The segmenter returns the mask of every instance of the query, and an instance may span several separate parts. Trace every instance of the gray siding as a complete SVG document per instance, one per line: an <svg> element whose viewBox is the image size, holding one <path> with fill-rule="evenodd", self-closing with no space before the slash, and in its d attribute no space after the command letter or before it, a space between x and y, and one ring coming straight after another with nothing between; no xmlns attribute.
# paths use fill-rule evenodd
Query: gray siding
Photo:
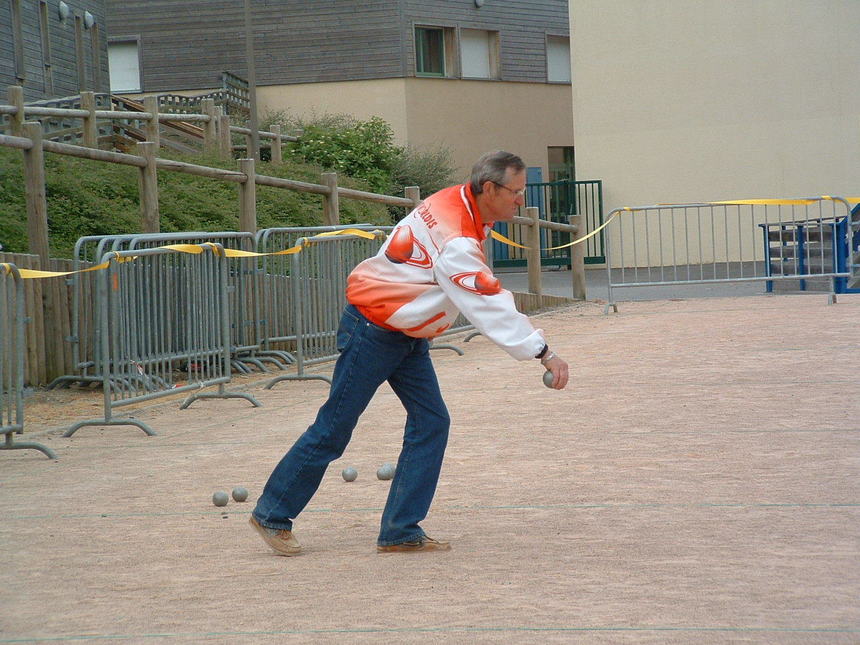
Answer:
<svg viewBox="0 0 860 645"><path fill-rule="evenodd" d="M264 85L392 77L401 75L401 49L398 14L391 0L336 0L318 3L301 0L257 0L252 8L257 84ZM235 0L110 0L109 30L111 37L139 36L143 90L150 91L211 88L220 85L220 73L225 70L246 78L243 3Z"/></svg>
<svg viewBox="0 0 860 645"><path fill-rule="evenodd" d="M403 27L407 37L407 75L414 75L415 65L414 40L412 29L415 24L499 31L501 81L546 82L546 35L569 36L568 0L530 0L508 1L488 0L483 7L477 8L471 0L453 2L446 0L402 0L404 22Z"/></svg>
<svg viewBox="0 0 860 645"><path fill-rule="evenodd" d="M42 47L39 1L35 0L23 0L21 4L24 47L25 79L23 84L26 101L30 101L74 95L79 93L75 46L74 14L82 14L86 10L93 14L100 31L99 48L100 62L99 67L100 85L95 87L92 63L91 32L84 29L84 60L86 72L86 89L105 93L109 88L107 52L105 33L106 11L106 0L66 0L71 12L64 24L60 21L57 11L57 1L48 2L48 32L51 48L51 71L52 85L46 82L46 70ZM4 95L6 86L16 84L14 60L13 29L10 2L0 2L0 86Z"/></svg>
<svg viewBox="0 0 860 645"><path fill-rule="evenodd" d="M252 9L257 83L261 85L372 79L413 76L415 68L413 27L415 23L500 31L501 80L542 82L546 80L545 34L568 35L567 0L490 0L479 10L471 0L254 0ZM246 77L243 4L240 0L108 0L108 32L111 37L139 37L143 90L148 92L219 87L222 70Z"/></svg>

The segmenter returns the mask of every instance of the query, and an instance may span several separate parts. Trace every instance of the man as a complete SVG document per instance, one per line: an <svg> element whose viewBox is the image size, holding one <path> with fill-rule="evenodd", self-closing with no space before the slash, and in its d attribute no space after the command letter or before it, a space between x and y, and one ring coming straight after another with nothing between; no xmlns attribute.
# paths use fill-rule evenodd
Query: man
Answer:
<svg viewBox="0 0 860 645"><path fill-rule="evenodd" d="M518 360L537 360L553 375L552 388L563 389L568 381L568 364L549 349L543 336L515 306L511 293L503 289L487 265L481 244L495 221L510 221L524 203L525 165L518 156L501 151L484 154L474 165L469 183L444 189L428 197L397 225L377 255L360 263L348 278L346 307L337 334L338 358L329 395L316 418L274 469L250 519L251 524L278 554L297 555L301 548L292 533L293 521L317 490L329 463L342 455L360 416L381 384L387 380L407 411L403 445L384 510L377 545L378 552L449 550L450 544L429 538L418 525L427 515L436 488L447 440L450 420L429 355L429 340L445 331L461 311L481 333Z"/></svg>

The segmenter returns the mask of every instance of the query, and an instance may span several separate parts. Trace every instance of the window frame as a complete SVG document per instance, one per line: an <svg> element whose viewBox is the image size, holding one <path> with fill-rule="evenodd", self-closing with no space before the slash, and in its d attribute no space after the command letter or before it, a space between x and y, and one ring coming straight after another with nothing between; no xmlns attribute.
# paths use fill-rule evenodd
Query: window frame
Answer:
<svg viewBox="0 0 860 645"><path fill-rule="evenodd" d="M498 80L501 78L500 71L500 34L499 30L468 28L460 28L458 34L458 46L460 57L460 77L467 80ZM463 32L483 33L486 37L487 45L487 52L488 76L467 76L463 71L463 64L465 57L463 54Z"/></svg>
<svg viewBox="0 0 860 645"><path fill-rule="evenodd" d="M437 77L442 78L446 76L446 61L445 32L443 27L417 25L414 27L415 55L415 72L416 76L427 77ZM437 33L439 38L440 72L432 72L422 69L425 58L423 50L425 45L426 38L420 37L423 33Z"/></svg>
<svg viewBox="0 0 860 645"><path fill-rule="evenodd" d="M443 24L413 23L414 73L416 77L425 78L455 78L458 72L459 60L457 27ZM442 73L419 71L419 44L418 40L419 30L434 31L442 32L442 41L440 50L442 69Z"/></svg>
<svg viewBox="0 0 860 645"><path fill-rule="evenodd" d="M546 70L546 83L565 84L572 84L572 65L570 61L570 55L571 51L570 46L570 36L561 34L545 33L545 48ZM563 40L567 40L568 66L568 74L569 78L566 80L550 79L550 57L549 52L551 39Z"/></svg>
<svg viewBox="0 0 860 645"><path fill-rule="evenodd" d="M114 92L111 82L110 73L110 53L111 45L134 44L136 48L137 55L138 89L117 89L116 92L120 94L135 94L144 92L144 73L142 56L141 35L123 35L121 36L108 36L107 40L108 62L109 71L108 72L108 83L111 92Z"/></svg>

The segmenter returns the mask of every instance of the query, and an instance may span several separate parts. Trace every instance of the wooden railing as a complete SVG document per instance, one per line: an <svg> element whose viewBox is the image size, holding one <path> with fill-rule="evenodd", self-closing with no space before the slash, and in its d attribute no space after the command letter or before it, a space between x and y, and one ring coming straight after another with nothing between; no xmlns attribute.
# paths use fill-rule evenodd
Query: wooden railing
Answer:
<svg viewBox="0 0 860 645"><path fill-rule="evenodd" d="M9 92L14 100L8 105L0 105L0 115L8 115L12 134L0 134L0 145L21 150L24 157L24 170L29 256L9 255L3 256L23 268L62 270L65 265L49 256L44 156L47 152L136 167L139 171L141 232L159 232L158 170L180 172L235 183L239 194L239 231L257 231L256 186L261 185L321 195L324 225L337 225L339 221L339 202L340 198L374 202L410 210L420 202L419 187L406 187L404 197L389 196L339 186L337 173L321 173L321 183L317 184L258 174L254 159L240 159L236 170L211 167L157 157L159 136L156 127L160 121L178 121L189 127L188 120L203 122L204 139L210 147L215 147L215 140L223 141L223 133L233 131L226 115L218 114L211 102L207 103L202 114L162 115L151 102L147 111L123 110L97 110L94 96L82 95L81 108L63 108L39 106L24 106L16 92ZM30 384L43 383L48 379L70 372L72 368L66 361L62 350L64 331L68 326L68 291L54 282L44 292L31 296L33 307L30 311L41 320L41 331L30 331L42 337L42 341L32 343L41 360L31 360ZM535 209L526 209L528 218L517 217L513 222L530 230L528 259L530 292L534 295L529 306L539 308L541 302L539 228L563 230L576 235L582 226L560 224L539 220ZM98 119L140 119L147 138L134 144L134 154L99 149L96 123ZM28 116L82 119L84 146L46 140L42 124L24 120ZM577 283L581 282L580 292L584 298L584 271L581 263L574 267L574 294L578 294ZM268 132L273 142L292 139L277 132ZM280 145L272 145L274 161L274 150L280 151ZM245 129L235 128L240 133L245 134Z"/></svg>

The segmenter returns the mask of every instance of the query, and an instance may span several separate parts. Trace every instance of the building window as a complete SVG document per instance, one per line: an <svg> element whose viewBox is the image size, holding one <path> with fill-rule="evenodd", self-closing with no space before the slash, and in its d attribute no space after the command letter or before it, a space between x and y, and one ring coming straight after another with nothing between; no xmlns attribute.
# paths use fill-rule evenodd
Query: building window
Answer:
<svg viewBox="0 0 860 645"><path fill-rule="evenodd" d="M460 34L461 76L465 78L479 78L484 79L499 78L498 67L498 32L468 29L461 29Z"/></svg>
<svg viewBox="0 0 860 645"><path fill-rule="evenodd" d="M454 28L433 26L415 26L415 42L416 76L451 77L456 75L457 63L456 32Z"/></svg>
<svg viewBox="0 0 860 645"><path fill-rule="evenodd" d="M115 93L126 92L138 92L142 91L140 76L138 39L116 39L110 38L108 44L108 57L110 81L110 90Z"/></svg>
<svg viewBox="0 0 860 645"><path fill-rule="evenodd" d="M416 27L415 32L416 58L416 73L422 75L445 76L445 45L444 32L443 28Z"/></svg>
<svg viewBox="0 0 860 645"><path fill-rule="evenodd" d="M546 44L547 56L547 78L548 82L556 82L571 83L570 43L569 38L556 36L547 36Z"/></svg>

